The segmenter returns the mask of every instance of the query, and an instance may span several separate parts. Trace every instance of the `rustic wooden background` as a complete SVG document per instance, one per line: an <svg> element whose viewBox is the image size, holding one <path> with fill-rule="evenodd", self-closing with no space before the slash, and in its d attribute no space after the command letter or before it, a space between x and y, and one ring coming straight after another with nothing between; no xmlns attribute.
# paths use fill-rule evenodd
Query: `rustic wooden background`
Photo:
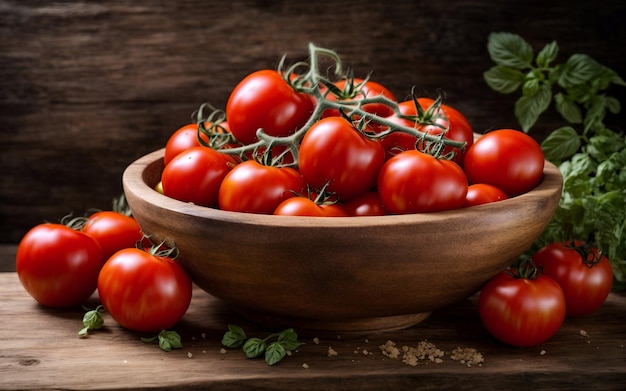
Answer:
<svg viewBox="0 0 626 391"><path fill-rule="evenodd" d="M464 112L478 132L490 127L517 127L512 112L514 98L493 93L485 84L481 74L492 65L486 50L487 36L491 31L507 31L520 34L538 49L555 39L561 47L561 60L576 52L586 53L626 77L624 55L626 4L623 0L571 1L493 1L489 0L409 1L316 1L195 1L86 1L0 0L0 170L0 243L17 243L28 229L44 220L54 221L69 212L81 213L88 208L109 208L111 199L121 193L121 175L125 167L139 156L163 146L170 133L188 121L192 112L205 100L223 108L231 88L248 73L260 68L274 67L283 53L294 59L305 59L308 41L337 50L359 75L374 70L373 78L391 88L401 98L414 86L429 95L440 89L446 91L449 103ZM556 123L556 116L546 118L543 129L547 131ZM621 128L623 116L611 119ZM614 92L624 102L623 89Z"/></svg>

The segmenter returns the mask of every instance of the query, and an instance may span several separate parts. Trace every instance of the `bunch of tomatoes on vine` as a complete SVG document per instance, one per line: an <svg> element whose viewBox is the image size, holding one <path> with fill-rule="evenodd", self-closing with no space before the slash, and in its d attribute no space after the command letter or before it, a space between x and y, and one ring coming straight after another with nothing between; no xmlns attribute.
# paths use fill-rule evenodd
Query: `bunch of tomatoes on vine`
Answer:
<svg viewBox="0 0 626 391"><path fill-rule="evenodd" d="M434 212L461 208L513 197L533 189L542 179L544 158L539 144L524 133L509 129L494 130L474 141L475 135L467 119L461 112L444 102L442 96L431 98L418 96L412 91L408 100L398 101L389 89L369 77L357 78L350 69L345 70L336 52L310 45L310 60L286 66L284 56L277 70L264 69L253 72L238 83L229 96L225 110L214 109L210 104L203 104L193 115L194 122L180 128L169 139L165 147L164 164L159 190L169 197L203 206L237 212L300 216L366 216ZM329 58L331 62L326 75L320 73L321 63Z"/></svg>

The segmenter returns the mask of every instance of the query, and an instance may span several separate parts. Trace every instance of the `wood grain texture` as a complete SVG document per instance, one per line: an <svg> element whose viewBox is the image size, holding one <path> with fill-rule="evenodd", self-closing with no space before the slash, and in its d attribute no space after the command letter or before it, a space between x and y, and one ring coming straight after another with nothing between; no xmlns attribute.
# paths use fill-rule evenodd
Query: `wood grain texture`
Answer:
<svg viewBox="0 0 626 391"><path fill-rule="evenodd" d="M501 96L489 90L481 76L491 65L486 50L487 35L493 31L517 32L538 48L553 40L558 40L563 58L577 52L586 53L625 76L624 50L626 4L620 0L602 0L593 2L453 0L445 2L425 1L305 1L210 1L190 0L162 2L108 0L88 2L83 1L1 0L0 5L0 137L0 242L16 243L30 227L44 220L54 221L69 212L82 213L88 208L109 208L111 199L121 194L121 171L136 158L163 145L170 134L188 121L192 112L205 100L223 108L230 90L247 74L259 68L274 67L284 52L295 60L306 57L308 41L334 49L362 76L373 69L373 77L393 90L400 97L406 96L413 85L426 95L445 90L449 103L465 113L477 131L495 127L517 127L512 111L514 96ZM555 127L555 117L549 117L537 135ZM621 127L623 118L614 121Z"/></svg>
<svg viewBox="0 0 626 391"><path fill-rule="evenodd" d="M263 337L276 330L262 330L240 319L219 301L195 288L190 310L176 327L182 338L183 348L165 354L155 345L141 343L139 334L122 329L105 313L105 328L91 333L89 337L80 340L77 335L83 314L82 309L52 310L38 306L22 288L15 273L0 273L0 390L35 389L109 390L113 389L194 390L368 390L559 390L624 390L626 385L626 328L626 296L611 294L603 307L591 317L568 320L551 340L540 346L528 348L512 348L493 340L480 325L475 297L435 313L425 321L409 329L354 338L344 336L321 338L317 344L312 338L301 338L305 345L275 366L269 367L261 360L248 360L239 349L221 353L220 340L229 323L240 325L251 336ZM414 367L384 356L378 347L392 339L400 346L415 346L426 339L445 352L442 363L422 361ZM450 354L457 347L476 349L484 355L484 365L469 367L451 359ZM329 345L339 354L328 357ZM97 298L93 296L88 305L96 306ZM583 329L589 336L580 335Z"/></svg>

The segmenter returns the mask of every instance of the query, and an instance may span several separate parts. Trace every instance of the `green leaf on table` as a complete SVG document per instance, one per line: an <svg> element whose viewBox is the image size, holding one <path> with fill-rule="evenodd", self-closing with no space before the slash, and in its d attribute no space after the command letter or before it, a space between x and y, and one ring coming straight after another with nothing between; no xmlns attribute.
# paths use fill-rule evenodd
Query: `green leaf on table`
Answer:
<svg viewBox="0 0 626 391"><path fill-rule="evenodd" d="M265 352L265 360L267 364L271 366L281 361L286 355L286 350L284 346L279 342L277 341L270 344L267 348Z"/></svg>
<svg viewBox="0 0 626 391"><path fill-rule="evenodd" d="M255 358L260 356L264 353L266 349L266 345L265 341L259 338L250 338L244 343L243 348L245 354L247 358Z"/></svg>
<svg viewBox="0 0 626 391"><path fill-rule="evenodd" d="M228 325L228 331L226 331L221 341L224 346L231 348L235 348L240 346L243 344L247 337L244 331L241 327L234 325Z"/></svg>

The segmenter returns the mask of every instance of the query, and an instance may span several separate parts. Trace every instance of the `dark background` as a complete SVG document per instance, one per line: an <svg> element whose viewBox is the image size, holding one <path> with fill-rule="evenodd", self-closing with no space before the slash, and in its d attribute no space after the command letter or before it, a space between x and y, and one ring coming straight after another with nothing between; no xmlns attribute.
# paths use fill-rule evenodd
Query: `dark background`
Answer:
<svg viewBox="0 0 626 391"><path fill-rule="evenodd" d="M57 1L0 1L0 243L17 243L29 228L43 221L55 221L69 212L81 214L88 208L110 208L112 198L121 194L121 175L125 167L138 157L163 146L172 132L189 121L191 113L206 100L223 109L231 88L248 73L261 68L274 68L284 52L292 59L305 59L308 41L336 50L362 76L373 69L373 79L389 87L400 99L406 96L414 84L423 94L434 94L439 88L447 93L447 103L464 112L478 133L490 128L518 127L512 111L516 96L502 96L488 89L481 74L493 65L486 50L488 33L502 30L519 34L538 50L554 39L560 46L559 63L574 53L586 53L626 78L624 55L626 4L623 0L589 1L387 1ZM561 124L556 115L548 115L534 134L538 139ZM623 128L623 116L612 118L613 126ZM624 102L623 88L611 92Z"/></svg>

